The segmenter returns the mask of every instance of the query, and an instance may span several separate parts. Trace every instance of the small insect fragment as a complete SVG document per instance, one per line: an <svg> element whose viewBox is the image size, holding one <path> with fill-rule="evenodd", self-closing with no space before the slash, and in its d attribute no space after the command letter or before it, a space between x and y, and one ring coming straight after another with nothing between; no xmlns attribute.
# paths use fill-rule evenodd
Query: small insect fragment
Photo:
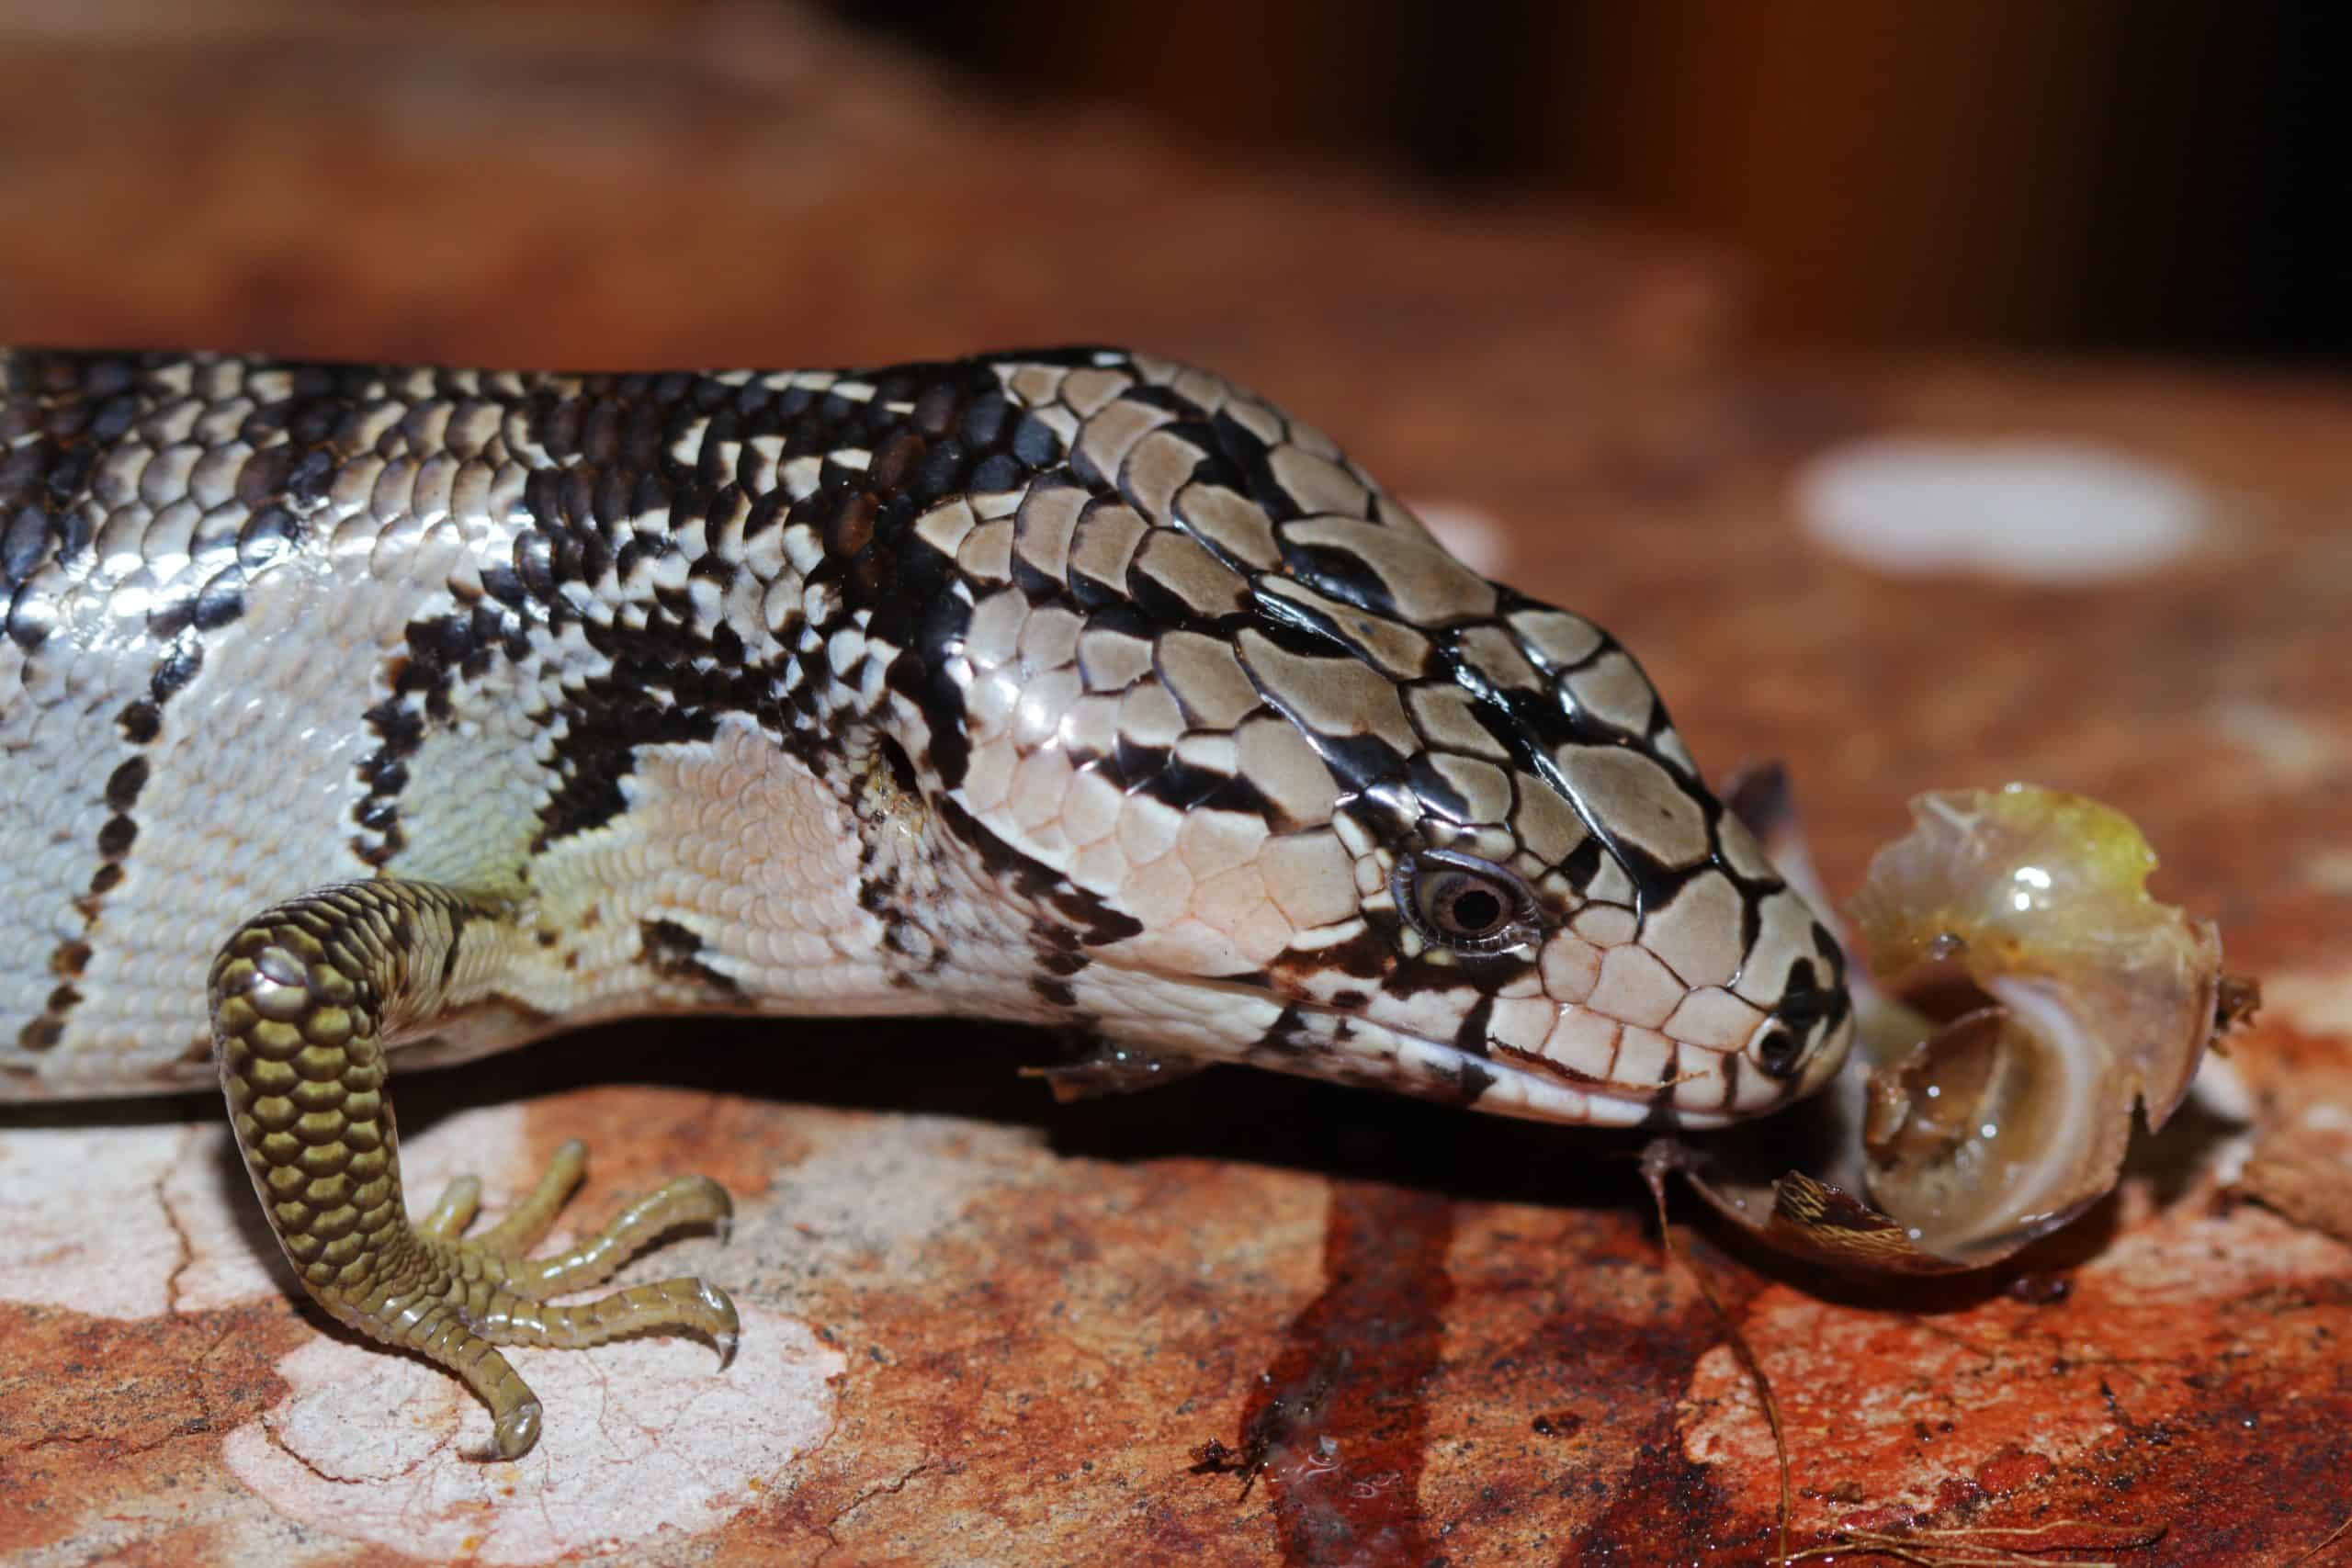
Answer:
<svg viewBox="0 0 2352 1568"><path fill-rule="evenodd" d="M2223 975L2217 996L2213 1048L2220 1054L2225 1054L2226 1035L2251 1023L2262 1006L2262 994L2258 981L2249 976Z"/></svg>
<svg viewBox="0 0 2352 1568"><path fill-rule="evenodd" d="M1193 1473L1215 1473L1237 1469L1243 1478L1239 1499L1247 1500L1258 1478L1267 1471L1279 1450L1289 1448L1310 1423L1331 1391L1338 1369L1328 1364L1316 1367L1302 1382L1279 1391L1246 1422L1238 1453L1214 1440L1193 1450L1197 1463ZM1331 1440L1327 1435L1318 1441L1319 1453L1310 1465L1329 1460ZM1211 1465L1211 1448L1218 1463Z"/></svg>
<svg viewBox="0 0 2352 1568"><path fill-rule="evenodd" d="M1212 1474L1227 1473L1241 1467L1242 1456L1219 1439L1212 1438L1194 1447L1189 1453L1193 1461L1188 1472L1193 1474Z"/></svg>

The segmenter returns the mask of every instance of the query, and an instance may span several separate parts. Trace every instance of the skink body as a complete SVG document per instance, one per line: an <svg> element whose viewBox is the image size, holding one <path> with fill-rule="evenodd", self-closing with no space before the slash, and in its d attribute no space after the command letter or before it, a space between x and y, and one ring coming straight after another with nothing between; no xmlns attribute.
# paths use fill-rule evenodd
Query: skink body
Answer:
<svg viewBox="0 0 2352 1568"><path fill-rule="evenodd" d="M528 1446L537 1412L492 1345L587 1342L628 1325L733 1334L723 1294L680 1280L591 1321L537 1302L592 1280L665 1224L717 1216L725 1197L686 1181L590 1264L526 1262L520 1225L487 1244L406 1218L384 1080L390 1062L447 1060L629 1012L943 1013L1078 1026L1105 1045L1070 1081L1111 1088L1201 1061L1244 1061L1557 1122L1702 1125L1771 1111L1823 1079L1851 1037L1837 946L1706 787L1640 668L1600 627L1475 576L1320 432L1213 375L1138 353L1077 348L854 371L587 376L285 363L217 355L9 354L0 428L0 1097L104 1096L221 1081L262 1200L310 1289L347 1322L450 1364L492 1404L502 1452Z"/></svg>

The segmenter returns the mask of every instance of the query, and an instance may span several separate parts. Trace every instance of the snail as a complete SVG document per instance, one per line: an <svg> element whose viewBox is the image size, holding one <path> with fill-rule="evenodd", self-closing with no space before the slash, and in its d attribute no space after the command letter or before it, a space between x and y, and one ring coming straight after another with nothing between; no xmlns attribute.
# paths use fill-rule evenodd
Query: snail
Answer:
<svg viewBox="0 0 2352 1568"><path fill-rule="evenodd" d="M2252 983L2223 975L2217 929L2149 896L2145 885L2157 859L2139 829L2120 812L2085 797L2015 783L2000 789L1935 792L1913 799L1911 830L1878 852L1849 908L1870 978L1856 987L1862 1042L1796 1138L1764 1125L1742 1136L1660 1149L1654 1156L1684 1172L1714 1209L1777 1249L1849 1270L1922 1274L1984 1268L2064 1226L2115 1188L2136 1108L2153 1132L2177 1109L2209 1045L2257 1005ZM1812 877L1777 771L1733 792L1793 881Z"/></svg>

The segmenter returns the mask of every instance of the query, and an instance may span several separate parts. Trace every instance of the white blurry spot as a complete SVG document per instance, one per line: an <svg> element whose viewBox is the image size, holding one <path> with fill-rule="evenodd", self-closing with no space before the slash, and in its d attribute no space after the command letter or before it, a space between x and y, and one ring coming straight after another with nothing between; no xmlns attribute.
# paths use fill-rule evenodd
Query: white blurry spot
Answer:
<svg viewBox="0 0 2352 1568"><path fill-rule="evenodd" d="M2254 1094L2242 1074L2229 1058L2209 1051L2200 1062L2188 1090L2188 1100L2203 1113L2232 1127L2229 1134L2216 1139L2203 1156L2203 1167L2210 1179L2222 1185L2235 1182L2254 1151L2258 1137L2255 1124L2260 1114Z"/></svg>
<svg viewBox="0 0 2352 1568"><path fill-rule="evenodd" d="M2274 784L2285 788L2313 788L2346 766L2352 750L2335 728L2292 710L2252 698L2227 698L2211 709L2211 721L2224 739L2248 755Z"/></svg>
<svg viewBox="0 0 2352 1568"><path fill-rule="evenodd" d="M2326 1101L2314 1101L2303 1108L2297 1124L2307 1130L2340 1134L2352 1134L2352 1111L2341 1105Z"/></svg>
<svg viewBox="0 0 2352 1568"><path fill-rule="evenodd" d="M231 1470L274 1508L308 1528L427 1560L525 1565L622 1548L669 1529L698 1534L776 1495L784 1469L830 1435L836 1416L831 1380L846 1362L797 1319L746 1309L741 1355L723 1373L707 1346L683 1339L634 1339L585 1351L507 1351L546 1407L543 1437L520 1462L481 1463L464 1456L487 1445L492 1425L486 1411L452 1376L413 1359L341 1340L314 1339L277 1365L292 1392L269 1412L231 1432L222 1450Z"/></svg>
<svg viewBox="0 0 2352 1568"><path fill-rule="evenodd" d="M2352 970L2324 970L2265 974L2262 977L2263 1018L2282 1021L2301 1032L2313 1034L2352 1034Z"/></svg>
<svg viewBox="0 0 2352 1568"><path fill-rule="evenodd" d="M1488 579L1501 575L1510 562L1509 531L1501 522L1485 510L1465 504L1447 502L1413 502L1410 508L1439 543L1475 572Z"/></svg>
<svg viewBox="0 0 2352 1568"><path fill-rule="evenodd" d="M1809 464L1795 480L1793 504L1802 526L1815 541L1869 569L1894 575L1971 573L2051 583L2083 583L2154 570L2189 550L2205 529L2207 503L2192 484L2158 466L2086 446L2032 441L1980 442L1891 438L1839 447Z"/></svg>
<svg viewBox="0 0 2352 1568"><path fill-rule="evenodd" d="M2352 897L2352 850L2323 849L2311 852L2301 867L2301 880L2309 886L2321 892L2341 897Z"/></svg>
<svg viewBox="0 0 2352 1568"><path fill-rule="evenodd" d="M2202 1059L2190 1086L2190 1095L2204 1112L2222 1121L2250 1125L2258 1116L2258 1108L2242 1073L2229 1058L2210 1051Z"/></svg>

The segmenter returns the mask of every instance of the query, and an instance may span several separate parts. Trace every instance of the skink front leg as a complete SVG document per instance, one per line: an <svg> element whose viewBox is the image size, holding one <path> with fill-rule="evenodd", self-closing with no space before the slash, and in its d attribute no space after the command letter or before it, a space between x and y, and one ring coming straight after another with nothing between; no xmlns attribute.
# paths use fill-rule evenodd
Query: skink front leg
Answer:
<svg viewBox="0 0 2352 1568"><path fill-rule="evenodd" d="M331 888L273 908L238 931L214 963L209 1017L234 1132L272 1226L306 1288L334 1318L383 1344L417 1351L458 1375L492 1410L494 1458L516 1459L534 1446L542 1416L539 1403L495 1347L502 1344L582 1348L634 1332L684 1332L707 1337L730 1359L738 1333L737 1313L723 1292L690 1277L628 1289L581 1307L547 1306L544 1297L596 1284L661 1234L685 1224L725 1224L731 1209L724 1190L705 1178L684 1178L639 1200L594 1237L558 1258L526 1258L585 1173L585 1147L574 1142L560 1148L532 1194L504 1221L472 1240L460 1239L477 1204L479 1182L460 1178L420 1225L407 1218L391 1106L385 1090L385 1045L488 987L518 939L497 903L428 884L380 880Z"/></svg>

